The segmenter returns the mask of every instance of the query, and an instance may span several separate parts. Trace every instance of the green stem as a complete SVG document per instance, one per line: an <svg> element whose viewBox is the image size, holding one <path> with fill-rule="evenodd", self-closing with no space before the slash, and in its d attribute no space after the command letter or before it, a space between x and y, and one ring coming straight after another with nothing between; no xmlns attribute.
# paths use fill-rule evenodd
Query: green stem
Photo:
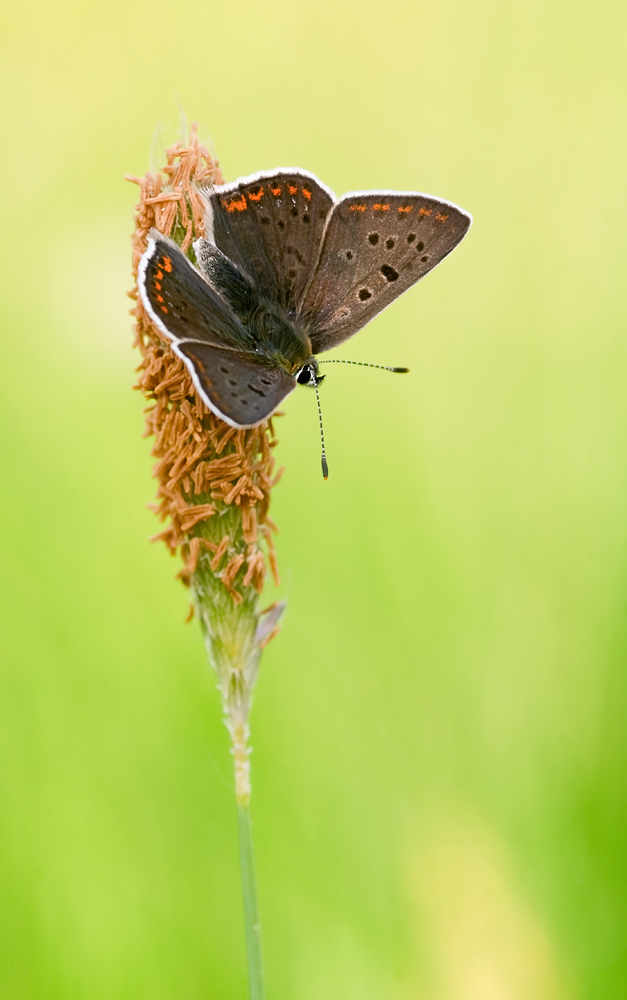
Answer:
<svg viewBox="0 0 627 1000"><path fill-rule="evenodd" d="M238 806L238 823L241 881L242 887L250 1000L264 1000L265 994L261 949L260 928L254 871L252 832L249 803L239 801Z"/></svg>

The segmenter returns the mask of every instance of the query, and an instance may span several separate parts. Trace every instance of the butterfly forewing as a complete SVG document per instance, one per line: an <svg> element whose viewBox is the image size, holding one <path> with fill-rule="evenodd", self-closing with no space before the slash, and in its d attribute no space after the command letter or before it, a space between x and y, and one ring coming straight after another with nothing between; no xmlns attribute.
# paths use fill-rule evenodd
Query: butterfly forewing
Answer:
<svg viewBox="0 0 627 1000"><path fill-rule="evenodd" d="M470 217L455 205L415 193L365 192L344 196L332 211L325 234L319 262L301 308L301 316L309 324L311 341L315 354L330 349L350 337L401 294L435 267L462 239L470 224Z"/></svg>
<svg viewBox="0 0 627 1000"><path fill-rule="evenodd" d="M293 378L278 368L260 364L258 359L247 354L219 348L203 343L186 341L175 345L176 352L188 363L195 383L214 411L229 423L240 428L253 426L268 418L285 397L294 389L297 383Z"/></svg>
<svg viewBox="0 0 627 1000"><path fill-rule="evenodd" d="M205 193L208 203L206 234L241 271L251 279L259 293L282 307L287 312L293 312L301 301L317 263L326 220L334 204L334 196L316 177L304 171L279 169L269 173L259 173L224 186L208 189Z"/></svg>
<svg viewBox="0 0 627 1000"><path fill-rule="evenodd" d="M240 349L249 345L254 350L252 339L233 311L222 298L200 275L177 245L152 229L147 250L142 259L138 279L142 299L151 317L162 333L175 342L188 339Z"/></svg>

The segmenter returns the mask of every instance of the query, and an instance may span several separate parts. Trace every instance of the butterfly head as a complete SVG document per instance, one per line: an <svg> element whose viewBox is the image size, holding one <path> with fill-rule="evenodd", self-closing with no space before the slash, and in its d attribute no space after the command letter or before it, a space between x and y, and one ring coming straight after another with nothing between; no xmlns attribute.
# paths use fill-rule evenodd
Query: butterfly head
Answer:
<svg viewBox="0 0 627 1000"><path fill-rule="evenodd" d="M296 380L299 384L313 387L321 384L324 380L325 376L319 374L318 363L313 358L303 366L295 375Z"/></svg>

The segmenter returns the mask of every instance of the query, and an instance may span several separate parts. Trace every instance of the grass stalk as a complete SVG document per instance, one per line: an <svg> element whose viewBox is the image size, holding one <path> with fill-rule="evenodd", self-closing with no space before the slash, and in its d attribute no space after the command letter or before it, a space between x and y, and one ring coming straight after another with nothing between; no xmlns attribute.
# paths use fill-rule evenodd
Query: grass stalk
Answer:
<svg viewBox="0 0 627 1000"><path fill-rule="evenodd" d="M261 938L254 867L253 843L249 801L238 801L237 807L241 882L242 890L250 1000L264 1000L265 992L261 945Z"/></svg>

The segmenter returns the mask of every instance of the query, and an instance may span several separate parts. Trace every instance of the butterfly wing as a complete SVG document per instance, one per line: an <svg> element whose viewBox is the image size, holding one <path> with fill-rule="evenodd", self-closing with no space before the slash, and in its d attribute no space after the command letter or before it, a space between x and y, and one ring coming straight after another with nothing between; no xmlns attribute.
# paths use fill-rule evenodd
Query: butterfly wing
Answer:
<svg viewBox="0 0 627 1000"><path fill-rule="evenodd" d="M315 353L329 350L350 337L412 285L423 277L454 249L466 233L472 221L468 214L455 205L419 193L357 192L344 196L332 211L324 237L320 259L300 311L301 316L310 326L310 339Z"/></svg>
<svg viewBox="0 0 627 1000"><path fill-rule="evenodd" d="M188 367L197 390L209 408L228 423L237 427L252 427L265 420L282 400L296 385L296 380L277 368L269 366L255 354L254 341L231 307L197 271L174 242L152 229L138 272L138 283L143 302L154 324L172 343L172 347ZM241 277L234 268L229 273L230 288L236 301Z"/></svg>
<svg viewBox="0 0 627 1000"><path fill-rule="evenodd" d="M301 301L318 261L325 224L335 201L333 193L312 174L302 170L279 168L273 172L253 174L230 184L207 189L204 193L207 203L206 238L218 247L254 285L256 290L289 313L295 311Z"/></svg>
<svg viewBox="0 0 627 1000"><path fill-rule="evenodd" d="M248 354L220 348L210 344L185 341L177 344L174 349L188 365L197 388L212 410L226 422L237 427L253 427L267 419L281 402L296 386L296 380L279 368L263 365Z"/></svg>
<svg viewBox="0 0 627 1000"><path fill-rule="evenodd" d="M138 284L143 302L154 324L170 340L175 342L190 339L241 350L247 347L254 351L254 344L252 338L233 310L211 285L203 278L176 244L155 230L151 230L146 251L142 257L138 271Z"/></svg>

